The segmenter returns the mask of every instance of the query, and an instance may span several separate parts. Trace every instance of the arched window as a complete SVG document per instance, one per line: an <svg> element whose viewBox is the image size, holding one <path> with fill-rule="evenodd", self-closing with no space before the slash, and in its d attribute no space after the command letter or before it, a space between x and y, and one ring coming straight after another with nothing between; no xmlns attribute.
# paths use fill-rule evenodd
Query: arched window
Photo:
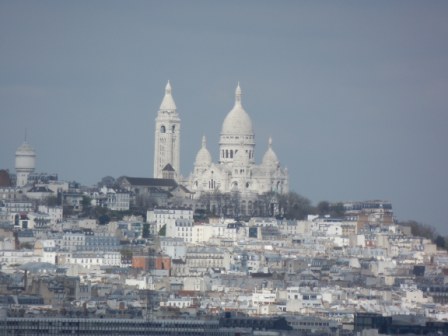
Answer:
<svg viewBox="0 0 448 336"><path fill-rule="evenodd" d="M228 150L226 150L226 158L230 157L229 156Z"/></svg>
<svg viewBox="0 0 448 336"><path fill-rule="evenodd" d="M164 125L162 125L160 129L161 134L162 133L165 133L166 131L166 129Z"/></svg>
<svg viewBox="0 0 448 336"><path fill-rule="evenodd" d="M175 130L175 125L173 125L172 127L172 131L174 134Z"/></svg>
<svg viewBox="0 0 448 336"><path fill-rule="evenodd" d="M230 158L233 158L233 150L230 150Z"/></svg>

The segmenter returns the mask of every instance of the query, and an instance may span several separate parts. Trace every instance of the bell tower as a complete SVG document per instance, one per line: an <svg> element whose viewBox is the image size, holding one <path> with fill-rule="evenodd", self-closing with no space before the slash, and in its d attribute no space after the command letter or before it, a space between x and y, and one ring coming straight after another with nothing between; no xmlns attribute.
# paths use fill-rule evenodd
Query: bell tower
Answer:
<svg viewBox="0 0 448 336"><path fill-rule="evenodd" d="M159 109L155 122L155 139L154 162L154 178L163 178L163 170L169 163L174 171L174 178L177 179L180 175L180 120L175 103L173 99L171 86L169 80L165 88L165 94Z"/></svg>

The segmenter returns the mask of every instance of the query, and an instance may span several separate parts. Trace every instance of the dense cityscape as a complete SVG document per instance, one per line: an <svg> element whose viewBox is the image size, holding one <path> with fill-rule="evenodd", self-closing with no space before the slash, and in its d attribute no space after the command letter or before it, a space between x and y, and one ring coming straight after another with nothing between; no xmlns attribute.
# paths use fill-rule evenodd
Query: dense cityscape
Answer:
<svg viewBox="0 0 448 336"><path fill-rule="evenodd" d="M414 227L401 222L394 216L392 203L386 200L342 200L336 203L322 201L314 207L306 198L289 189L289 171L281 166L270 137L266 140L267 148L259 165L255 159L255 134L249 114L244 110L241 85L236 86L234 106L223 121L219 140L219 160L214 163L204 136L190 175L183 176L180 171L181 120L168 81L154 124L154 172L152 177L106 176L94 186L86 186L79 182L59 180L57 174L36 171L37 153L26 139L16 150L15 172L0 169L0 323L1 335L73 334L82 335L363 335L394 334L448 334L448 255L443 245L426 235L418 234Z"/></svg>

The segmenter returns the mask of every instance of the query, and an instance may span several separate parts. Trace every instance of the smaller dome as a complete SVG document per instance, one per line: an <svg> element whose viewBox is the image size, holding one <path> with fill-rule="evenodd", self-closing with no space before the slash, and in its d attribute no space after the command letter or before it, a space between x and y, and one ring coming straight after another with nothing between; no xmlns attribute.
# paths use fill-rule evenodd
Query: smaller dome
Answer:
<svg viewBox="0 0 448 336"><path fill-rule="evenodd" d="M263 157L262 162L263 165L272 166L277 166L279 163L277 156L273 150L272 147L272 139L270 136L269 141L269 146L266 152Z"/></svg>
<svg viewBox="0 0 448 336"><path fill-rule="evenodd" d="M205 136L203 136L202 141L202 146L201 148L198 152L196 156L195 165L198 166L206 166L211 164L212 162L212 158L210 153L206 147L206 140Z"/></svg>

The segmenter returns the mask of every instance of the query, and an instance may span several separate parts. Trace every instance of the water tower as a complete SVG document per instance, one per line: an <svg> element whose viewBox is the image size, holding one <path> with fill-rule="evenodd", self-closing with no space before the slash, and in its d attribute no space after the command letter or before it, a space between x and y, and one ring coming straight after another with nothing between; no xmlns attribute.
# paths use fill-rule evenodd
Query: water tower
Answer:
<svg viewBox="0 0 448 336"><path fill-rule="evenodd" d="M16 182L17 187L22 187L26 185L28 181L28 177L30 173L34 172L35 168L36 158L36 154L33 148L28 144L26 140L16 151L15 166L17 178L17 184Z"/></svg>

